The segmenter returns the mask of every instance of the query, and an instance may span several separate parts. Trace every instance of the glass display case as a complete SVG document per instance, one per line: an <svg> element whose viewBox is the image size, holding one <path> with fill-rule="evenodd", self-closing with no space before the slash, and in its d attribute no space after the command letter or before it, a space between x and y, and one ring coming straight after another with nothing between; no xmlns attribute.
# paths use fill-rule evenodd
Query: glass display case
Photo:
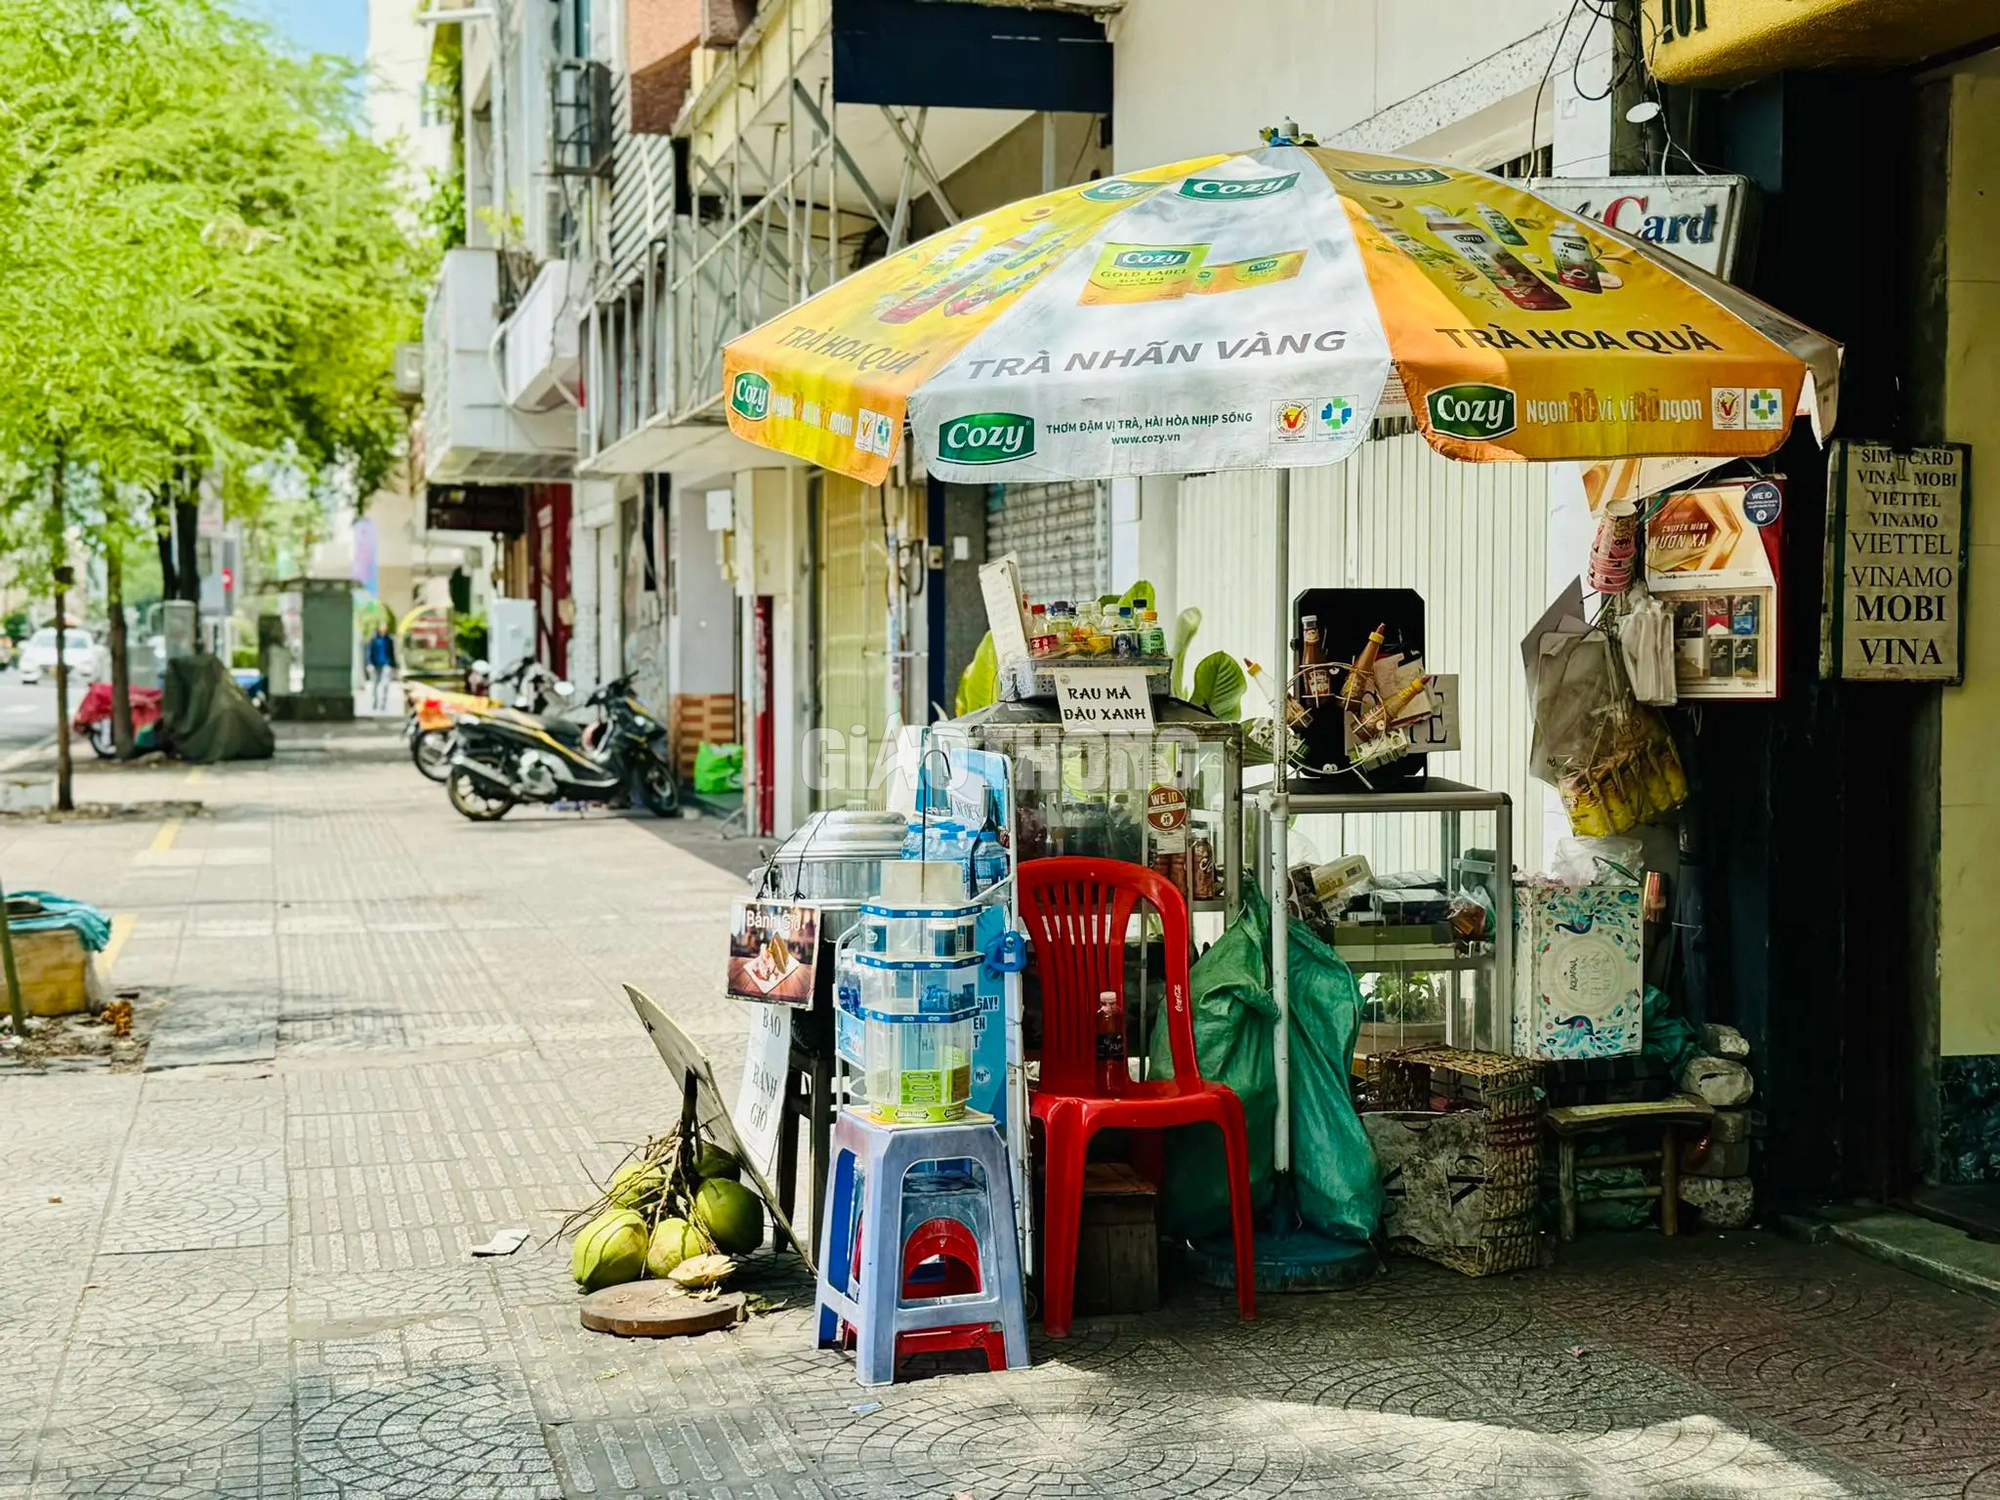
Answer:
<svg viewBox="0 0 2000 1500"><path fill-rule="evenodd" d="M1155 725L1150 732L1108 734L1065 731L1053 698L1004 701L933 728L934 742L947 749L953 742L1006 755L1011 765L1016 797L1015 834L1019 862L1056 855L1094 855L1141 864L1160 872L1184 892L1191 911L1233 917L1239 905L1242 868L1241 727L1170 697L1153 699Z"/></svg>
<svg viewBox="0 0 2000 1500"><path fill-rule="evenodd" d="M1422 888L1376 890L1373 915L1358 921L1341 920L1320 932L1357 977L1365 1002L1357 1056L1434 1043L1501 1053L1511 1052L1514 913L1512 870L1512 804L1508 795L1428 776L1397 789L1334 791L1327 781L1296 777L1287 784L1288 811L1301 827L1334 822L1331 840L1316 841L1326 858L1366 850L1361 826L1403 816L1436 825L1428 837L1416 839L1427 867ZM1440 905L1478 889L1491 916L1474 938L1455 931ZM1258 821L1254 843L1269 850L1269 789L1251 793ZM1463 822L1468 816L1478 819L1487 844L1468 845ZM1377 851L1375 874L1388 874ZM1385 846L1410 850L1398 839Z"/></svg>

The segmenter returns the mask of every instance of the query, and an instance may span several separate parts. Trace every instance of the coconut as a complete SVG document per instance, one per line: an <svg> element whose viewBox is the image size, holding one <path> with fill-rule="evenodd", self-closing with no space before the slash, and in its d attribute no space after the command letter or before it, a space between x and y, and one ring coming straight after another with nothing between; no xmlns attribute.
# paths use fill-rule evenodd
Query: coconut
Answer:
<svg viewBox="0 0 2000 1500"><path fill-rule="evenodd" d="M733 1254L749 1254L761 1245L764 1234L763 1202L753 1193L727 1178L715 1178L704 1182L695 1196L691 1218L722 1251Z"/></svg>
<svg viewBox="0 0 2000 1500"><path fill-rule="evenodd" d="M669 1217L661 1220L653 1230L645 1261L646 1272L651 1277L664 1278L686 1260L709 1253L712 1247L700 1229L680 1217Z"/></svg>
<svg viewBox="0 0 2000 1500"><path fill-rule="evenodd" d="M612 1207L638 1209L665 1187L668 1174L662 1165L648 1161L634 1161L618 1168L612 1177L607 1196Z"/></svg>
<svg viewBox="0 0 2000 1500"><path fill-rule="evenodd" d="M702 1180L717 1178L740 1180L741 1164L733 1155L711 1142L702 1141L695 1161L695 1175Z"/></svg>
<svg viewBox="0 0 2000 1500"><path fill-rule="evenodd" d="M577 1233L572 1252L572 1277L586 1292L635 1280L643 1269L648 1247L648 1237L644 1217L630 1209L610 1209L589 1221Z"/></svg>

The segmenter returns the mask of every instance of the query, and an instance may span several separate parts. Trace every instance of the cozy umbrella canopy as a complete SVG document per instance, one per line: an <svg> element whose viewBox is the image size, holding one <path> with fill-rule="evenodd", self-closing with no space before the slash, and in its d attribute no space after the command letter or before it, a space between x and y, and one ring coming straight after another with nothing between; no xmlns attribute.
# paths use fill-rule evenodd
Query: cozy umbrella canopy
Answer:
<svg viewBox="0 0 2000 1500"><path fill-rule="evenodd" d="M1031 481L1335 463L1366 437L1375 416L1410 415L1433 447L1455 459L1574 459L1650 455L1764 456L1783 443L1795 413L1807 413L1822 434L1834 421L1839 347L1736 289L1644 243L1558 210L1501 178L1392 157L1282 144L1068 187L989 212L864 269L728 345L724 356L728 423L738 436L874 484L886 475L907 418L928 471L950 481Z"/></svg>

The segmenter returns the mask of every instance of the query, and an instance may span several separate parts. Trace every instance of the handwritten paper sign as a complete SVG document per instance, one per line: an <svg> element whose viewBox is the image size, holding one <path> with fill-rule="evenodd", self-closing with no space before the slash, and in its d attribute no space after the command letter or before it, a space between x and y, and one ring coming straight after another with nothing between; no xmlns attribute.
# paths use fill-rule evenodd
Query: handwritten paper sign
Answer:
<svg viewBox="0 0 2000 1500"><path fill-rule="evenodd" d="M783 1005L760 1005L753 1008L744 1065L732 1117L747 1154L745 1159L767 1176L775 1175L783 1114L783 1096L789 1073L792 1012Z"/></svg>
<svg viewBox="0 0 2000 1500"><path fill-rule="evenodd" d="M1137 668L1094 668L1056 671L1055 676L1061 725L1066 731L1097 732L1149 732L1155 727L1145 670Z"/></svg>
<svg viewBox="0 0 2000 1500"><path fill-rule="evenodd" d="M1903 450L1873 444L1838 443L1830 456L1826 611L1823 616L1822 675L1852 680L1962 682L1963 603L1970 448L1959 443Z"/></svg>

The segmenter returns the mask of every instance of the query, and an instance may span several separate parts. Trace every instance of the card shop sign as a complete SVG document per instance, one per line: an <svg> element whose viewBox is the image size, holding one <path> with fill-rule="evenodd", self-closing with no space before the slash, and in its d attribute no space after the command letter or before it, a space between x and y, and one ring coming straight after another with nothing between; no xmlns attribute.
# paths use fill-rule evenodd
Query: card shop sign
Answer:
<svg viewBox="0 0 2000 1500"><path fill-rule="evenodd" d="M1963 603L1970 448L1956 444L1906 450L1845 441L1834 445L1829 464L1828 589L1821 657L1822 675L1852 680L1958 682L1963 680Z"/></svg>

